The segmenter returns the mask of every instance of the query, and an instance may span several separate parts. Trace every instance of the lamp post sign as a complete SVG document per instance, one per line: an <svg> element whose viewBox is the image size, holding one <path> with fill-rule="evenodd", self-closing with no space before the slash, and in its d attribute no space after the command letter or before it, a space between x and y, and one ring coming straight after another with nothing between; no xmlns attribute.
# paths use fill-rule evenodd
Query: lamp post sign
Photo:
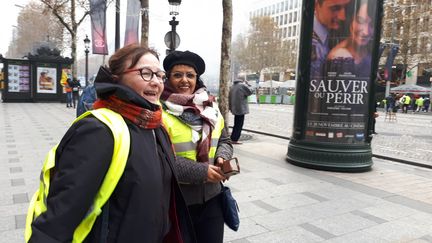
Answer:
<svg viewBox="0 0 432 243"><path fill-rule="evenodd" d="M171 52L172 51L179 47L180 41L180 37L177 32L172 31L168 31L164 37L164 42Z"/></svg>
<svg viewBox="0 0 432 243"><path fill-rule="evenodd" d="M307 52L299 55L299 69L297 73L306 73L297 77L297 96L293 134L288 151L288 160L297 165L321 169L347 171L368 170L372 165L370 144L372 133L372 116L374 107L374 82L376 77L379 42L380 24L381 18L380 14L383 4L382 0L341 0L311 1L305 0L303 9L301 45L300 50Z"/></svg>
<svg viewBox="0 0 432 243"><path fill-rule="evenodd" d="M181 0L168 0L170 7L170 15L172 15L172 20L168 21L171 27L171 31L167 32L164 38L164 41L168 49L167 48L166 53L167 55L175 50L179 46L180 42L180 37L177 33L176 31L176 27L179 23L179 21L177 21L175 16L179 14L178 9L181 3Z"/></svg>

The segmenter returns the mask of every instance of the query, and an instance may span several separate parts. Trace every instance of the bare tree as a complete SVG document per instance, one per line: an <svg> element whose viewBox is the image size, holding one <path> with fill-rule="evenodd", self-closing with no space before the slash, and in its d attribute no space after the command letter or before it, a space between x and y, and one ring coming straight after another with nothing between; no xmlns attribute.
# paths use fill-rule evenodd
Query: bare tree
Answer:
<svg viewBox="0 0 432 243"><path fill-rule="evenodd" d="M54 21L54 16L46 11L45 7L41 4L32 2L23 8L18 17L14 32L13 40L10 44L7 56L18 58L25 56L30 52L34 52L35 49L48 42L54 44L58 49L63 50L63 29L57 21Z"/></svg>
<svg viewBox="0 0 432 243"><path fill-rule="evenodd" d="M281 46L279 58L279 65L282 69L279 71L284 71L288 70L292 71L295 70L297 61L297 49L296 42L291 40L285 40L281 42Z"/></svg>
<svg viewBox="0 0 432 243"><path fill-rule="evenodd" d="M241 57L241 66L250 71L259 74L265 69L273 68L280 70L284 65L283 57L287 54L281 51L282 45L282 41L278 34L278 29L276 24L271 17L266 16L262 17L256 17L251 20L251 29L248 34L247 43L245 48L239 51L244 52L236 54ZM289 48L288 44L286 48Z"/></svg>
<svg viewBox="0 0 432 243"><path fill-rule="evenodd" d="M395 64L400 64L404 67L401 77L395 77L396 80L398 78L403 79L405 76L405 72L414 67L419 66L420 74L423 69L431 67L431 44L432 39L430 26L431 22L430 18L432 11L430 1L422 0L393 0L385 2L382 38L381 42L388 43L398 44L400 48L395 60ZM384 64L388 55L388 51L384 53L381 64Z"/></svg>
<svg viewBox="0 0 432 243"><path fill-rule="evenodd" d="M229 110L228 103L229 88L230 80L230 63L232 32L232 14L233 16L232 7L232 0L222 0L223 12L222 36L221 43L221 60L220 73L219 96L219 108L225 120L225 127L228 127L228 114Z"/></svg>
<svg viewBox="0 0 432 243"><path fill-rule="evenodd" d="M71 38L70 48L71 46L71 57L73 61L72 75L75 76L77 75L77 69L76 65L77 61L76 51L77 47L77 34L79 26L89 14L89 1L81 0L39 0L43 3L50 9L52 13L64 27L67 32ZM82 8L83 12L81 16L77 18L76 13L78 8Z"/></svg>
<svg viewBox="0 0 432 243"><path fill-rule="evenodd" d="M233 72L233 76L238 76L240 70L242 70L246 69L246 66L244 61L247 57L248 59L247 52L247 41L245 37L241 34L239 34L233 42L232 45L232 58Z"/></svg>

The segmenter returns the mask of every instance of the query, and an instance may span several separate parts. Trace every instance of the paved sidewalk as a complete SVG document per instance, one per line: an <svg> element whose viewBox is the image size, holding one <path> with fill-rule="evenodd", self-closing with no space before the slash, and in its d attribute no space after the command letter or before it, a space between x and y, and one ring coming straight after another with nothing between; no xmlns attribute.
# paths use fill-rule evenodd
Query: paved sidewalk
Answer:
<svg viewBox="0 0 432 243"><path fill-rule="evenodd" d="M313 170L294 166L284 161L289 141L248 133L252 138L241 145L235 145L235 154L239 159L242 173L232 177L226 184L231 187L240 207L241 223L238 233L226 228L225 241L235 243L262 242L432 242L432 171L376 159L372 171L361 173L338 173ZM0 187L1 191L0 202L0 242L10 243L23 242L23 229L29 199L38 185L38 178L42 163L48 150L59 141L75 116L75 110L66 108L64 104L44 103L0 103Z"/></svg>

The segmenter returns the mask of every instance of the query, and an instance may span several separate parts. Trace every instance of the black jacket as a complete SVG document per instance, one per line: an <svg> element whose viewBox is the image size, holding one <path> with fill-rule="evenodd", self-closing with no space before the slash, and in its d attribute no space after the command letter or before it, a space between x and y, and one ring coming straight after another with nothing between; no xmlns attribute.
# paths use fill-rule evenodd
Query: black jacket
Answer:
<svg viewBox="0 0 432 243"><path fill-rule="evenodd" d="M155 129L142 129L125 119L129 128L131 140L131 146L127 163L125 170L117 186L109 200L108 206L103 208L109 212L107 240L102 242L150 242L162 242L171 225L168 214L170 195L175 195L176 209L182 236L184 242L195 242L195 237L185 203L179 188L173 167L174 156L168 135L162 127ZM114 141L109 127L90 115L71 126L59 144L56 155L56 164L57 170L53 178L47 202L48 210L39 216L32 225L32 236L29 242L70 242L75 228L82 220L93 201L95 194L98 190L110 165ZM98 92L98 97L114 93L121 98L129 100L142 106L154 109L156 105L149 103L131 90L122 86L107 84L103 84ZM102 226L101 216L99 216L85 242L100 242Z"/></svg>

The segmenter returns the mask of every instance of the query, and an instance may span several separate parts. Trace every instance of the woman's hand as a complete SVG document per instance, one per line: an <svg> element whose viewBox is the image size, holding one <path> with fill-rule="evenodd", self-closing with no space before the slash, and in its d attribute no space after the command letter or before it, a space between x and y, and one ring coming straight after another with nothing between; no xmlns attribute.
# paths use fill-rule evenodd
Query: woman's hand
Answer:
<svg viewBox="0 0 432 243"><path fill-rule="evenodd" d="M221 168L222 168L224 160L223 158L219 157L218 157L216 161L215 165Z"/></svg>
<svg viewBox="0 0 432 243"><path fill-rule="evenodd" d="M221 168L222 167L220 167L214 165L210 165L210 163L208 168L207 175L207 180L208 182L217 183L226 179L223 175Z"/></svg>

